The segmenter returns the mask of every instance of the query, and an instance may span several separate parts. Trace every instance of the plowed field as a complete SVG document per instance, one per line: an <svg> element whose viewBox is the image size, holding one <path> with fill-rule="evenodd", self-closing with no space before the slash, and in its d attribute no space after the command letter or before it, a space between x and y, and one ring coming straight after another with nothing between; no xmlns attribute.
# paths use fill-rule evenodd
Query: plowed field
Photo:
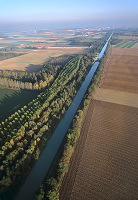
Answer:
<svg viewBox="0 0 138 200"><path fill-rule="evenodd" d="M87 114L85 123L82 129L82 133L81 138L77 146L74 157L73 157L69 171L64 181L60 199L63 200L110 200L132 200L137 199L138 195L137 189L138 181L138 173L137 169L138 157L138 150L137 146L138 140L137 131L138 133L138 127L136 127L138 114L138 109L136 108L100 101L94 100L90 105L89 110Z"/></svg>
<svg viewBox="0 0 138 200"><path fill-rule="evenodd" d="M136 44L131 48L138 49L138 43Z"/></svg>
<svg viewBox="0 0 138 200"><path fill-rule="evenodd" d="M118 52L115 47L109 56L103 71L99 85L101 89L97 89L94 100L91 101L87 114L84 120L80 138L79 139L73 156L71 160L69 171L64 179L60 194L60 200L138 200L138 169L137 165L138 161L138 146L137 148L138 140L138 109L137 105L138 99L137 72L138 64L137 60L138 52L132 55L133 49L122 49L118 48ZM121 64L121 58L118 62L118 56L123 56Z"/></svg>
<svg viewBox="0 0 138 200"><path fill-rule="evenodd" d="M132 92L131 96L129 93L125 92L121 92L113 90L105 89L100 89L100 88L96 90L96 95L95 93L94 99L108 102L112 103L116 103L117 104L129 106L136 107L138 108L138 94L133 94Z"/></svg>
<svg viewBox="0 0 138 200"><path fill-rule="evenodd" d="M101 87L107 89L111 89L119 91L127 92L132 93L138 93L138 50L132 49L126 49L116 48L112 48L110 56L108 59L106 66L104 68L101 83Z"/></svg>

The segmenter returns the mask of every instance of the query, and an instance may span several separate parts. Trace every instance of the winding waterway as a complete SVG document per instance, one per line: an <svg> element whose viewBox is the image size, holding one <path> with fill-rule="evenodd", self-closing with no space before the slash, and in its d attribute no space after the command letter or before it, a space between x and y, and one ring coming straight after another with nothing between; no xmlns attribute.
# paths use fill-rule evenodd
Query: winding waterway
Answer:
<svg viewBox="0 0 138 200"><path fill-rule="evenodd" d="M72 121L75 114L78 109L80 104L93 77L95 72L99 66L99 62L95 62L92 66L91 69L85 79L76 95L67 111L66 112L64 116L60 121L52 135L48 142L47 141L46 146L43 151L38 160L35 164L32 170L28 176L25 182L20 189L16 197L15 196L15 200L32 200L35 192L38 190L40 185L48 172L51 165L52 164L61 144ZM107 47L109 41L112 36L112 34L111 34L100 53L97 59L101 59Z"/></svg>

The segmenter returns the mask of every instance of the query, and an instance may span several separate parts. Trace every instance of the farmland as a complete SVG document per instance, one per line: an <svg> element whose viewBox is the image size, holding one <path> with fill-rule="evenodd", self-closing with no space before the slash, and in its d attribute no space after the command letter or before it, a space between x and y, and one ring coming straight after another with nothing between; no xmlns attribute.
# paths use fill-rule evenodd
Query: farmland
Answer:
<svg viewBox="0 0 138 200"><path fill-rule="evenodd" d="M112 48L109 54L103 69L99 84L93 99L90 103L89 108L85 117L81 131L81 135L76 146L67 175L65 176L60 193L60 200L86 200L93 200L126 199L128 200L137 199L138 195L137 188L137 174L138 150L137 145L138 139L137 135L138 129L137 121L138 111L137 103L138 99L137 93L138 89L136 82L137 82L137 73L138 59L137 61L138 52L132 48L131 49L123 48Z"/></svg>
<svg viewBox="0 0 138 200"><path fill-rule="evenodd" d="M61 117L65 112L71 103L73 98L80 87L82 82L88 73L95 58L105 42L107 36L94 39L91 37L82 36L81 45L79 42L81 36L67 36L65 37L56 35L51 36L37 34L23 37L15 33L15 35L11 35L9 42L3 41L3 49L0 49L1 53L9 52L16 53L25 53L27 54L12 58L0 62L1 70L1 87L10 88L17 88L17 91L12 90L0 90L4 93L1 102L1 115L3 119L0 125L1 138L0 139L1 146L0 153L2 157L0 170L1 178L0 182L1 184L0 195L5 198L9 198L9 196L14 196L17 191L35 164L47 142L52 135L55 128ZM34 96L25 103L25 97L32 96L26 91L30 89L33 95L39 90L39 95ZM32 71L27 71L31 67L35 67L37 68L36 72ZM38 70L39 64L42 69ZM25 104L21 105L22 100ZM72 38L76 38L73 40L69 40ZM4 107L8 104L7 108ZM7 110L7 116L5 113Z"/></svg>
<svg viewBox="0 0 138 200"><path fill-rule="evenodd" d="M34 92L27 91L21 90L2 89L0 89L0 121L4 120L4 118L5 118L12 114L17 110L19 109L28 103L34 98L36 97L38 93Z"/></svg>
<svg viewBox="0 0 138 200"><path fill-rule="evenodd" d="M28 69L28 67L32 66L36 66L34 68L36 71L36 67L37 65L37 69L42 68L43 63L50 59L52 57L57 57L64 54L76 54L82 52L85 48L86 47L78 48L80 47L68 48L53 48L55 47L44 50L37 50L31 51L31 52L24 55L23 55L16 57L1 61L0 64L0 70L13 70L24 71Z"/></svg>
<svg viewBox="0 0 138 200"><path fill-rule="evenodd" d="M135 45L134 44L132 48L138 49L138 44L137 42Z"/></svg>
<svg viewBox="0 0 138 200"><path fill-rule="evenodd" d="M137 36L132 36L128 35L124 36L125 35L120 35L119 34L118 39L129 40L137 40L138 38Z"/></svg>
<svg viewBox="0 0 138 200"><path fill-rule="evenodd" d="M84 52L85 51L96 41L103 38L103 34L98 32L94 32L89 30L89 33L87 33L87 30L82 32L80 30L78 36L78 30L65 30L63 31L57 31L53 32L49 31L44 31L18 32L11 32L5 33L0 36L0 53L5 56L2 61L0 61L0 70L8 70L29 71L29 70L31 66L31 72L40 70L45 62L52 58L57 57L62 55L79 54ZM8 57L10 56L5 57L9 54L12 55L18 55L18 57L11 56L11 57L15 57L13 58ZM21 55L21 54L25 54L26 55Z"/></svg>
<svg viewBox="0 0 138 200"><path fill-rule="evenodd" d="M117 91L108 89L102 89L98 88L96 91L96 93L94 97L94 99L103 101L112 103L116 103L117 104L129 106L136 107L138 108L138 94L131 93L131 96L130 93Z"/></svg>
<svg viewBox="0 0 138 200"><path fill-rule="evenodd" d="M102 88L109 89L111 89L119 91L134 93L138 94L138 86L137 82L138 72L138 50L133 48L128 49L118 48L112 48L112 52L110 56L108 59L106 67L104 69L102 79L100 85L101 83Z"/></svg>
<svg viewBox="0 0 138 200"><path fill-rule="evenodd" d="M138 41L127 41L123 42L115 46L115 47L126 48L130 48L134 46L134 45L138 43Z"/></svg>
<svg viewBox="0 0 138 200"><path fill-rule="evenodd" d="M25 179L26 175L31 169L34 163L38 158L41 152L42 147L46 145L46 142L52 134L61 116L65 111L71 103L76 91L80 86L80 82L84 79L89 70L89 66L88 57L86 61L86 56L80 55L72 58L62 69L50 87L40 93L36 98L29 102L29 104L23 107L10 116L2 122L0 126L1 134L1 150L2 158L1 163L2 167L0 168L2 177L0 181L2 187L0 191L2 195L7 195L7 190L11 195L16 191L10 188L13 186L17 189L22 180ZM20 148L19 145L25 145L24 148ZM17 142L19 146L16 146L16 142ZM7 135L7 130L10 130ZM85 65L81 65L82 62ZM85 69L87 65L88 69ZM92 60L90 60L91 65ZM10 145L11 142L13 146ZM27 165L26 163L31 163ZM87 64L85 64L87 60Z"/></svg>
<svg viewBox="0 0 138 200"><path fill-rule="evenodd" d="M61 199L69 199L74 200L81 199L85 199L89 200L94 199L136 199L137 193L136 173L137 163L137 138L136 133L137 115L138 111L137 109L116 104L99 101L93 101L90 105L89 110L86 117L87 120L84 125L82 129L83 143L79 142L68 173L67 178L63 183L63 190L61 194Z"/></svg>

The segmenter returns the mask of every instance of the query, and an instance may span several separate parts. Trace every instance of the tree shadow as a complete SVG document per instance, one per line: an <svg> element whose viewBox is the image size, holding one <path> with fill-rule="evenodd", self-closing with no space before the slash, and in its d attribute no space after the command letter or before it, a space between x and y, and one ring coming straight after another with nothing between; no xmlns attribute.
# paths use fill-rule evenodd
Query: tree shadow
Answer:
<svg viewBox="0 0 138 200"><path fill-rule="evenodd" d="M25 90L16 90L18 91L12 90L12 91L9 89L3 89L8 91L5 92L8 92L9 90L9 94L5 94L3 98L0 98L0 122L9 116L22 107L27 104L39 94L36 92L29 91Z"/></svg>
<svg viewBox="0 0 138 200"><path fill-rule="evenodd" d="M36 65L32 64L29 64L28 67L25 68L26 71L32 73L32 72L36 72L43 68L43 64Z"/></svg>

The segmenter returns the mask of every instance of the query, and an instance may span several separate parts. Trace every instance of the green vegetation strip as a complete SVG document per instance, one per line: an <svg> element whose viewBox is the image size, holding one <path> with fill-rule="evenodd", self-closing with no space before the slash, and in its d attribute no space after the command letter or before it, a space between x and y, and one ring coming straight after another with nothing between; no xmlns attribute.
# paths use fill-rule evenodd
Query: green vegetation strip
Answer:
<svg viewBox="0 0 138 200"><path fill-rule="evenodd" d="M127 48L130 48L134 45L138 43L138 41L134 41L129 45L128 44Z"/></svg>
<svg viewBox="0 0 138 200"><path fill-rule="evenodd" d="M71 157L75 149L75 147L76 143L80 136L82 124L89 106L91 100L92 100L96 87L97 86L100 79L100 76L102 68L104 65L105 59L103 58L94 77L86 95L85 96L82 108L78 112L69 131L68 132L67 137L67 141L65 145L64 146L64 150L60 160L58 164L57 174L56 177L53 178L53 177L48 180L46 178L41 185L39 190L35 196L35 200L40 200L44 199L53 200L59 200L59 192L61 188L63 180L63 179L68 171L70 163ZM46 188L50 188L49 190Z"/></svg>
<svg viewBox="0 0 138 200"><path fill-rule="evenodd" d="M115 46L115 47L126 48L130 48L137 43L138 43L138 41L127 41L122 43L121 43Z"/></svg>
<svg viewBox="0 0 138 200"><path fill-rule="evenodd" d="M129 41L129 42L122 46L122 48L129 48L129 46L133 46L134 42L135 41Z"/></svg>
<svg viewBox="0 0 138 200"><path fill-rule="evenodd" d="M47 140L49 139L61 116L69 106L82 81L86 76L93 60L92 55L82 56L79 55L68 62L62 69L50 88L47 89L39 94L36 99L32 100L29 104L23 107L5 120L0 125L0 143L1 147L0 152L1 157L0 162L0 172L1 176L0 183L1 187L0 189L1 195L5 197L7 193L12 196L31 169L34 163L38 158L40 154L42 149L45 145Z"/></svg>
<svg viewBox="0 0 138 200"><path fill-rule="evenodd" d="M115 46L116 47L121 47L125 44L129 42L130 41L125 42L127 41L123 42Z"/></svg>
<svg viewBox="0 0 138 200"><path fill-rule="evenodd" d="M6 118L10 115L14 113L14 112L18 110L22 107L24 106L38 96L38 92L34 92L26 90L21 90L5 89L6 88L2 89L0 87L0 121L4 120Z"/></svg>

